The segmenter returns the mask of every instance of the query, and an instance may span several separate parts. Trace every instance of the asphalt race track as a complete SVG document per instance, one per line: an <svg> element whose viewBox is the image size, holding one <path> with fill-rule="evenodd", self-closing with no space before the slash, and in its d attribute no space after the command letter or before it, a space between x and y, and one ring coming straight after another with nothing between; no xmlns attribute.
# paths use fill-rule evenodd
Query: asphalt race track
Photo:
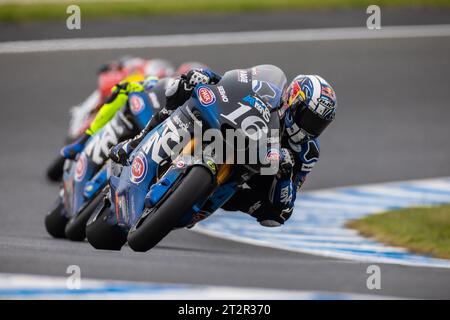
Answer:
<svg viewBox="0 0 450 320"><path fill-rule="evenodd" d="M152 251L145 254L138 254L125 247L119 252L96 251L87 244L52 239L45 231L43 220L45 213L57 196L57 186L48 184L44 177L44 170L61 146L68 121L68 107L82 101L95 87L95 70L104 61L128 53L148 57L164 57L178 63L187 60L204 61L217 71L266 63L276 64L286 71L289 80L297 73L318 73L335 85L340 108L335 122L321 139L321 159L305 186L309 189L377 182L445 176L450 174L449 80L450 68L450 37L372 40L345 40L276 44L220 45L179 48L79 51L47 53L0 54L0 88L1 104L0 131L2 150L0 154L0 272L64 276L68 265L80 265L83 276L91 278L272 288L348 292L414 298L450 298L450 270L389 265L381 265L382 290L368 290L366 284L368 264L332 259L253 246L214 238L188 231L175 231Z"/></svg>

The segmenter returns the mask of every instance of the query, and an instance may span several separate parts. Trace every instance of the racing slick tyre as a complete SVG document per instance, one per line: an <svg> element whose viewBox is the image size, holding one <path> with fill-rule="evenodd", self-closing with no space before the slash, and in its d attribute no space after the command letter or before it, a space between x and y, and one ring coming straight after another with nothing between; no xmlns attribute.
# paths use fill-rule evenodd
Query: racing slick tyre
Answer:
<svg viewBox="0 0 450 320"><path fill-rule="evenodd" d="M63 174L63 170L65 159L64 157L60 156L59 155L57 159L56 157L47 169L46 173L47 179L53 182L57 182L61 181Z"/></svg>
<svg viewBox="0 0 450 320"><path fill-rule="evenodd" d="M107 187L104 189L95 196L94 196L92 200L83 207L80 212L77 216L71 218L68 222L65 228L65 234L66 238L72 241L83 241L86 237L86 225L91 215L95 209L99 204L103 198L105 194L105 190Z"/></svg>
<svg viewBox="0 0 450 320"><path fill-rule="evenodd" d="M109 201L105 199L102 204L101 208L97 208L96 212L90 217L86 227L86 236L88 241L95 249L106 250L120 250L127 240L127 233L119 226L117 224L113 225L108 222L110 213L111 215L111 210Z"/></svg>
<svg viewBox="0 0 450 320"><path fill-rule="evenodd" d="M55 238L65 238L65 229L68 219L63 213L64 206L60 199L55 203L55 204L53 209L49 211L45 218L45 223L46 229L49 234Z"/></svg>
<svg viewBox="0 0 450 320"><path fill-rule="evenodd" d="M139 221L130 231L127 238L129 247L134 251L143 252L148 251L161 241L180 221L183 216L194 205L205 198L211 190L212 184L212 176L210 171L206 168L202 166L193 166L173 192L168 197L161 205L161 206L144 218Z"/></svg>

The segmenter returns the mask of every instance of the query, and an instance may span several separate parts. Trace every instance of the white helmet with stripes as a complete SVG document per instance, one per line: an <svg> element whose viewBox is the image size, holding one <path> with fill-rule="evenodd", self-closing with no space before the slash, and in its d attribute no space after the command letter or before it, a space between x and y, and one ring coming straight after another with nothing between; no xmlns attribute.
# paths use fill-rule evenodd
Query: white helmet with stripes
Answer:
<svg viewBox="0 0 450 320"><path fill-rule="evenodd" d="M298 75L291 83L285 92L283 98L283 103L280 109L280 116L284 118L286 130L291 142L298 144L311 139L318 137L330 123L334 120L337 102L335 92L329 83L321 77L317 75Z"/></svg>

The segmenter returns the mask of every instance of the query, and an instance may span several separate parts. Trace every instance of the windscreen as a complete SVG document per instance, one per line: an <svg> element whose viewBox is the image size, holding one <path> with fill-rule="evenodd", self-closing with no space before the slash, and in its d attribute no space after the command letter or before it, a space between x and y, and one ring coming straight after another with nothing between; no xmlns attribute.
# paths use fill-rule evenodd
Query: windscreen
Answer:
<svg viewBox="0 0 450 320"><path fill-rule="evenodd" d="M282 94L287 82L286 76L284 72L279 68L273 65L259 65L251 68L252 76L252 88L255 93L273 108L277 108L280 103Z"/></svg>

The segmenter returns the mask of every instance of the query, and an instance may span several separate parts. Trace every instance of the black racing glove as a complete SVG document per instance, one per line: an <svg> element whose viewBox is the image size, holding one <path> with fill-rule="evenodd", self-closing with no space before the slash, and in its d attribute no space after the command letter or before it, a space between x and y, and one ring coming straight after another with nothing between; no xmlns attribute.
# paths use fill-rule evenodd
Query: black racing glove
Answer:
<svg viewBox="0 0 450 320"><path fill-rule="evenodd" d="M281 148L281 160L279 165L279 169L277 175L277 179L280 180L289 180L293 177L292 176L294 165L294 159L293 155L291 151L285 148Z"/></svg>
<svg viewBox="0 0 450 320"><path fill-rule="evenodd" d="M109 155L110 159L116 163L123 164L121 165L126 165L126 162L129 154L132 150L129 146L129 140L121 142L120 143L110 149Z"/></svg>
<svg viewBox="0 0 450 320"><path fill-rule="evenodd" d="M207 84L211 81L208 75L200 70L191 70L186 74L181 76L181 78L185 80L187 84L191 87L194 87L199 84Z"/></svg>
<svg viewBox="0 0 450 320"><path fill-rule="evenodd" d="M167 88L165 93L166 97L166 110L174 110L178 107L184 104L191 96L192 92L196 85L201 84L216 84L221 78L220 76L209 70L198 70L194 69L180 76L180 78L174 80Z"/></svg>

